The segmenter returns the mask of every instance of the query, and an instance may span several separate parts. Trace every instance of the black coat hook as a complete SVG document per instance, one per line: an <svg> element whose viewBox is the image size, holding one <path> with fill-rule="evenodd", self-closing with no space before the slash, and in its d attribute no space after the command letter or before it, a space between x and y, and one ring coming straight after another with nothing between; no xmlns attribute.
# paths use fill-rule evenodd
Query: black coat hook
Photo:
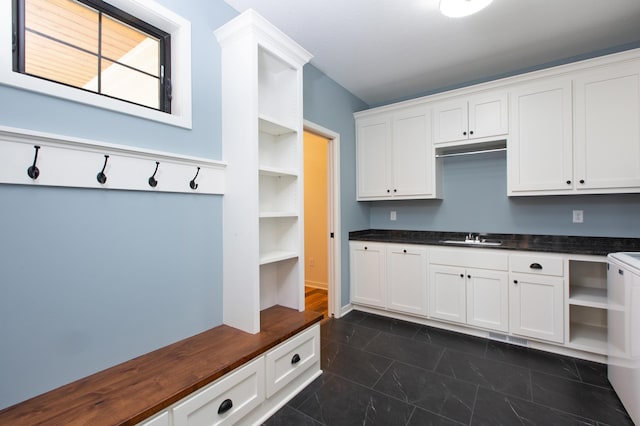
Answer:
<svg viewBox="0 0 640 426"><path fill-rule="evenodd" d="M156 161L156 166L155 170L153 174L148 180L149 185L152 187L156 187L158 183L158 182L155 178L156 173L157 173L160 162Z"/></svg>
<svg viewBox="0 0 640 426"><path fill-rule="evenodd" d="M197 171L195 176L194 177L189 183L190 188L194 190L198 188L198 184L195 181L199 173L200 169L200 167L197 167Z"/></svg>
<svg viewBox="0 0 640 426"><path fill-rule="evenodd" d="M102 169L97 175L97 181L101 184L105 184L107 180L107 177L105 173L104 172L106 168L107 163L109 156L110 155L104 155L105 159L104 164Z"/></svg>
<svg viewBox="0 0 640 426"><path fill-rule="evenodd" d="M36 165L38 154L38 152L41 147L39 146L34 146L35 150L35 154L34 158L33 163L28 169L27 172L28 176L34 180L36 180L38 177L40 173L39 169Z"/></svg>

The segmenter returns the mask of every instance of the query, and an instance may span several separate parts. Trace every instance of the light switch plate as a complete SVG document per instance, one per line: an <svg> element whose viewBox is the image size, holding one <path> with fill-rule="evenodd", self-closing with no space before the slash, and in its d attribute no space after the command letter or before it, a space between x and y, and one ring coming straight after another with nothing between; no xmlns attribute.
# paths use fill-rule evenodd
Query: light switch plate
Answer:
<svg viewBox="0 0 640 426"><path fill-rule="evenodd" d="M397 218L396 211L390 211L390 219L391 221L395 221Z"/></svg>
<svg viewBox="0 0 640 426"><path fill-rule="evenodd" d="M584 219L584 214L583 210L573 210L573 223L583 223Z"/></svg>

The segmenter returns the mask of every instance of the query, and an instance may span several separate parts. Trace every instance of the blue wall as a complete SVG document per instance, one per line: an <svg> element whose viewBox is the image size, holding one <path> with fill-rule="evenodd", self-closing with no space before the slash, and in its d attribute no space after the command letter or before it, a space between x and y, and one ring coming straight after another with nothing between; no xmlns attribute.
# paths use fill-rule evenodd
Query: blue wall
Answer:
<svg viewBox="0 0 640 426"><path fill-rule="evenodd" d="M222 322L222 196L0 185L0 343L0 408L4 407L131 358L218 325ZM221 160L220 51L212 31L238 14L221 0L209 1L157 0L192 23L193 130L187 130L0 85L0 125L22 128Z"/></svg>
<svg viewBox="0 0 640 426"><path fill-rule="evenodd" d="M470 232L513 233L564 235L631 237L640 238L640 194L513 197L507 197L506 155L504 152L445 158L443 166L443 200L430 200L370 202L370 228ZM572 213L574 209L584 211L584 224L572 223ZM388 213L392 210L397 211L397 221L390 221Z"/></svg>
<svg viewBox="0 0 640 426"><path fill-rule="evenodd" d="M352 113L368 108L365 103L332 80L312 65L308 63L304 68L304 117L309 121L340 134L340 166L341 192L340 196L341 210L340 215L342 236L341 247L341 300L343 306L349 304L349 265L348 232L359 229L367 229L369 221L369 205L356 202L355 137L355 121Z"/></svg>

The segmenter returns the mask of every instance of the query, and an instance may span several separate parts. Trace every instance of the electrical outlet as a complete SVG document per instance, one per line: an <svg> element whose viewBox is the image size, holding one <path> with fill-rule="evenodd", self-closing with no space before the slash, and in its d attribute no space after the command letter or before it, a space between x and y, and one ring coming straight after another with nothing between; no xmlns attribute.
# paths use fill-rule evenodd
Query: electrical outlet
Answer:
<svg viewBox="0 0 640 426"><path fill-rule="evenodd" d="M390 211L390 220L392 221L396 221L397 218L396 211Z"/></svg>
<svg viewBox="0 0 640 426"><path fill-rule="evenodd" d="M583 223L584 219L584 214L583 210L573 210L573 223Z"/></svg>

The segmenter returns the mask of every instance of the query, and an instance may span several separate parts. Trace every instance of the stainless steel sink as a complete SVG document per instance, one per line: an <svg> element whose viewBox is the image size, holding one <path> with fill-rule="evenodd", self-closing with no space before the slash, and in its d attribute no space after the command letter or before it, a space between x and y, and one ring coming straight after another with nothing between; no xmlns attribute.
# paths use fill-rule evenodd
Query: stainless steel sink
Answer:
<svg viewBox="0 0 640 426"><path fill-rule="evenodd" d="M472 239L470 240L442 240L439 242L446 244L468 245L475 246L501 246L503 241L494 241L478 240Z"/></svg>

